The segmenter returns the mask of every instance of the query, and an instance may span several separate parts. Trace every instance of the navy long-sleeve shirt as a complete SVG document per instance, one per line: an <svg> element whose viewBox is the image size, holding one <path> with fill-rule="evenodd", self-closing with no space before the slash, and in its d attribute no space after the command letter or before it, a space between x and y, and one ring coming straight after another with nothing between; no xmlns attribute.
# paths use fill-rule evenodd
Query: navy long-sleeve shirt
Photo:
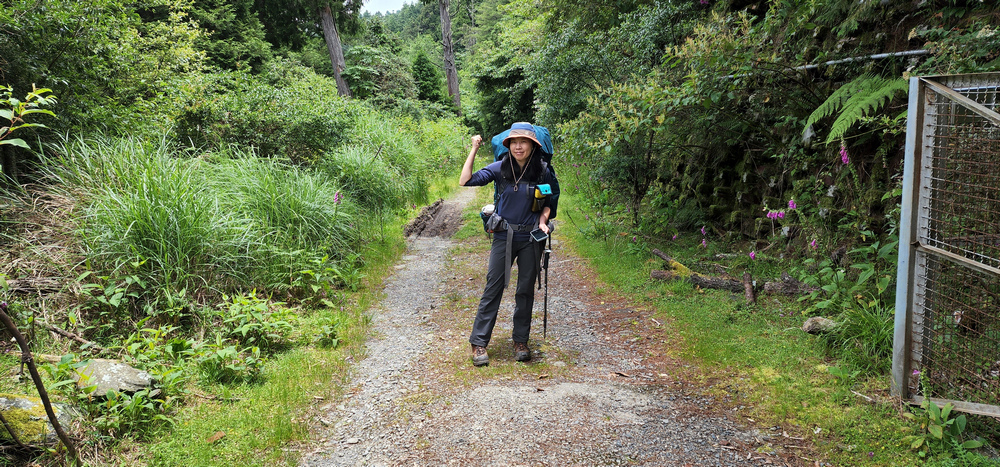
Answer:
<svg viewBox="0 0 1000 467"><path fill-rule="evenodd" d="M494 162L474 173L465 186L483 186L491 182L496 183L497 190L500 194L499 199L495 207L497 213L510 224L525 224L537 226L541 212L532 212L531 208L534 200L534 185L539 184L550 184L553 193L547 197L545 206L550 208L549 220L556 217L559 192L559 185L553 171L546 165L541 181L536 180L530 181L521 180L517 185L517 191L515 191L513 181L504 180L501 175L501 165L506 159ZM525 232L514 232L514 241L525 241L529 239L529 234ZM506 231L499 231L494 233L497 238L506 239Z"/></svg>

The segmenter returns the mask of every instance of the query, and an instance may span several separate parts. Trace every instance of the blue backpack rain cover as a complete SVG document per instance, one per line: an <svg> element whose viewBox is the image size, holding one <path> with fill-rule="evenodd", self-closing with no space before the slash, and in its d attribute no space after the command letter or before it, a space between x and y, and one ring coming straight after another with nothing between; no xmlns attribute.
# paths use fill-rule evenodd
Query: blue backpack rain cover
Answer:
<svg viewBox="0 0 1000 467"><path fill-rule="evenodd" d="M551 161L554 151L549 130L545 127L532 125L534 129L536 138L541 144L541 150L543 154L543 160L551 169ZM491 141L494 157L494 161L498 161L504 156L509 153L509 149L501 143L506 139L510 132L510 128L493 137Z"/></svg>

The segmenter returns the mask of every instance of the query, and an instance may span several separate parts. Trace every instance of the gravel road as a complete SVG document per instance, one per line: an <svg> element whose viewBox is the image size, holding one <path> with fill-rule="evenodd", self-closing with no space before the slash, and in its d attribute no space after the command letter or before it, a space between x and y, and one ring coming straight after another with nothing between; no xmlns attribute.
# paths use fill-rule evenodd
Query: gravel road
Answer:
<svg viewBox="0 0 1000 467"><path fill-rule="evenodd" d="M661 324L644 312L600 294L585 262L554 246L549 291L548 337L542 339L542 290L538 294L530 344L534 357L529 364L514 362L510 338L513 293L507 292L490 347L491 366L472 368L467 336L483 286L488 247L478 238L457 241L445 236L420 236L411 239L408 251L385 286L385 299L372 311L374 335L367 344L367 357L359 363L346 397L323 408L314 421L317 443L301 462L306 466L573 465L691 465L706 466L802 464L794 456L776 455L774 433L743 427L706 393L683 382L650 351L651 335L636 327L636 322L651 327ZM441 210L455 213L473 200L473 189L464 189Z"/></svg>

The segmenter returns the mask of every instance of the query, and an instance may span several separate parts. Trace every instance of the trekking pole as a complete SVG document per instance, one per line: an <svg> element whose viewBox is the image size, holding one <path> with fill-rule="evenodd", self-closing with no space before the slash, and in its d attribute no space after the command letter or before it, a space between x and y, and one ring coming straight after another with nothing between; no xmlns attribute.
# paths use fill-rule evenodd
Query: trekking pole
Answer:
<svg viewBox="0 0 1000 467"><path fill-rule="evenodd" d="M545 273L545 277L544 281L545 287L543 303L543 340L546 336L547 328L547 310L548 274L549 260L551 252L551 231L548 238L548 246L544 249L543 268Z"/></svg>

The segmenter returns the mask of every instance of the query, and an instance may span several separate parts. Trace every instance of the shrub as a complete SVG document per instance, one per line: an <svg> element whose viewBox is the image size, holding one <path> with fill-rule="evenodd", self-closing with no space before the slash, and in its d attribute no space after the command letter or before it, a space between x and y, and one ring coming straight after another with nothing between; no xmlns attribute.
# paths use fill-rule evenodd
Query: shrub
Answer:
<svg viewBox="0 0 1000 467"><path fill-rule="evenodd" d="M187 104L177 119L176 132L181 142L209 149L218 149L231 144L253 146L261 156L286 158L296 163L313 163L325 152L341 144L351 124L355 105L339 97L331 81L303 71L307 80L297 80L286 86L277 87L258 77L240 72L233 72L211 75L200 81L201 86L191 86L189 95L183 97Z"/></svg>
<svg viewBox="0 0 1000 467"><path fill-rule="evenodd" d="M295 314L290 310L282 307L280 302L272 304L265 298L256 297L256 290L246 294L240 294L230 297L225 295L223 299L227 302L222 313L222 326L228 337L245 346L253 346L260 349L267 354L287 347L290 343L288 336L291 331L296 320ZM272 306L278 309L272 312Z"/></svg>
<svg viewBox="0 0 1000 467"><path fill-rule="evenodd" d="M197 347L198 356L196 362L204 383L230 384L237 383L251 383L258 380L262 367L265 362L260 355L260 350L256 347L239 348L235 345L231 345L223 339L222 334L216 333L214 342L210 342Z"/></svg>

